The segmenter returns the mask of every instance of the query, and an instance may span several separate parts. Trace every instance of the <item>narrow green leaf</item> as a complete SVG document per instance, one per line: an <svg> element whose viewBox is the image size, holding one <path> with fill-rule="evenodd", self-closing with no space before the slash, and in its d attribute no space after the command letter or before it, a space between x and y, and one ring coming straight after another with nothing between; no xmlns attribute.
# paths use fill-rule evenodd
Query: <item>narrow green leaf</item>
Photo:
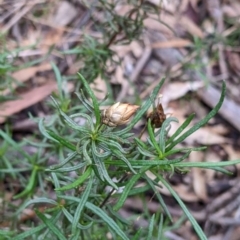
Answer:
<svg viewBox="0 0 240 240"><path fill-rule="evenodd" d="M118 187L113 181L110 177L104 163L101 161L102 160L97 157L98 156L93 155L95 163L97 163L97 168L99 173L103 175L102 176L107 183L115 189L118 190Z"/></svg>
<svg viewBox="0 0 240 240"><path fill-rule="evenodd" d="M56 235L59 240L66 240L65 236L63 234L60 230L60 229L57 228L55 224L43 214L39 211L36 209L35 211L37 215L44 223L52 232L52 233Z"/></svg>
<svg viewBox="0 0 240 240"><path fill-rule="evenodd" d="M142 239L140 237L142 232L142 228L138 229L138 230L134 236L133 236L132 240L137 240Z"/></svg>
<svg viewBox="0 0 240 240"><path fill-rule="evenodd" d="M127 153L118 142L115 142L113 141L109 138L108 140L102 137L98 137L98 140L105 143L109 146L110 149L116 149L120 151L121 152L126 154Z"/></svg>
<svg viewBox="0 0 240 240"><path fill-rule="evenodd" d="M83 91L82 90L81 88L81 94L76 92L75 93L79 99L88 111L92 113L93 111L93 107L90 102L89 102L85 96Z"/></svg>
<svg viewBox="0 0 240 240"><path fill-rule="evenodd" d="M214 162L188 162L176 163L175 166L178 167L200 167L204 168L211 167L219 167L235 165L240 163L240 160L233 160L231 161Z"/></svg>
<svg viewBox="0 0 240 240"><path fill-rule="evenodd" d="M105 166L102 162L101 159L100 159L95 155L93 155L93 162L92 166L96 176L103 182L105 181L104 178L104 174L102 169L106 167Z"/></svg>
<svg viewBox="0 0 240 240"><path fill-rule="evenodd" d="M60 188L57 188L54 190L59 191L64 191L72 189L77 187L83 183L90 175L92 171L92 168L90 167L88 167L84 173L76 180L70 184L67 185Z"/></svg>
<svg viewBox="0 0 240 240"><path fill-rule="evenodd" d="M136 172L133 168L131 164L128 160L128 159L124 157L122 153L117 150L114 150L112 151L116 157L121 159L128 167L135 175Z"/></svg>
<svg viewBox="0 0 240 240"><path fill-rule="evenodd" d="M91 98L93 103L94 110L96 119L96 126L99 126L101 122L101 113L100 111L98 102L94 94L89 85L83 76L79 73L78 74L78 75L84 86L87 92Z"/></svg>
<svg viewBox="0 0 240 240"><path fill-rule="evenodd" d="M75 122L66 114L62 111L59 105L55 99L51 96L51 98L54 104L58 110L58 111L64 120L67 125L73 129L78 130L78 131L86 134L90 132L86 129L87 128L82 127Z"/></svg>
<svg viewBox="0 0 240 240"><path fill-rule="evenodd" d="M133 175L124 188L123 192L121 194L119 199L118 200L118 201L113 208L114 211L117 211L122 207L128 196L130 191L136 183L138 180L143 174L143 173L149 169L149 167L143 167L138 174Z"/></svg>
<svg viewBox="0 0 240 240"><path fill-rule="evenodd" d="M170 117L166 119L163 123L160 131L159 138L159 146L162 153L164 156L165 150L165 145L166 139L165 141L166 133L166 128L169 126L170 122L178 122L178 119L174 117Z"/></svg>
<svg viewBox="0 0 240 240"><path fill-rule="evenodd" d="M193 148L175 148L169 151L164 153L163 156L164 157L168 157L166 156L172 155L177 153L193 151L202 151L207 149L207 147L197 147Z"/></svg>
<svg viewBox="0 0 240 240"><path fill-rule="evenodd" d="M149 118L148 120L148 124L147 124L149 136L152 143L156 151L160 157L164 154L163 153L158 145L157 141L156 141L153 129L151 124L151 120Z"/></svg>
<svg viewBox="0 0 240 240"><path fill-rule="evenodd" d="M108 216L102 209L96 206L89 202L87 202L85 206L95 214L99 216L102 220L108 224L111 229L115 231L115 233L123 239L125 240L129 240L129 239L117 224L113 220L113 219Z"/></svg>
<svg viewBox="0 0 240 240"><path fill-rule="evenodd" d="M139 146L138 145L137 149L139 152L141 154L146 157L149 157L151 159L155 157L157 157L153 154L153 150L152 152L150 147L149 150L143 149Z"/></svg>
<svg viewBox="0 0 240 240"><path fill-rule="evenodd" d="M154 222L155 218L155 214L154 213L152 217L151 217L149 225L148 230L147 240L152 240L153 238L152 234L153 235Z"/></svg>
<svg viewBox="0 0 240 240"><path fill-rule="evenodd" d="M91 131L94 131L94 126L93 125L92 118L88 115L84 113L78 113L70 115L70 118L75 118L80 116L81 117L86 119L88 124L89 124Z"/></svg>
<svg viewBox="0 0 240 240"><path fill-rule="evenodd" d="M110 150L108 146L106 144L102 143L98 143L97 147L96 145L96 142L94 141L92 141L92 154L96 156L100 159L104 159L103 160L110 156L111 155L112 155ZM107 152L104 152L105 150ZM102 151L103 149L104 151Z"/></svg>
<svg viewBox="0 0 240 240"><path fill-rule="evenodd" d="M46 171L56 170L67 164L68 162L75 158L78 154L76 151L70 154L69 155L65 160L56 165L50 166L50 169L46 169Z"/></svg>
<svg viewBox="0 0 240 240"><path fill-rule="evenodd" d="M70 236L72 237L68 240L77 240L82 239L78 236L80 236L81 231L82 230L78 229L77 230L73 236Z"/></svg>
<svg viewBox="0 0 240 240"><path fill-rule="evenodd" d="M68 167L61 168L55 169L51 170L53 169L46 169L46 171L57 172L70 172L75 171L84 167L86 167L87 163L86 165L86 162L82 162L84 163L80 163L76 165Z"/></svg>
<svg viewBox="0 0 240 240"><path fill-rule="evenodd" d="M93 182L93 178L91 177L89 180L88 184L82 195L81 200L78 205L76 209L72 223L72 234L75 235L76 233L77 227L82 214L83 208L84 208L90 194Z"/></svg>
<svg viewBox="0 0 240 240"><path fill-rule="evenodd" d="M82 149L82 153L86 161L89 165L92 164L92 160L89 155L88 151L88 147L87 149L89 142L90 144L90 140L87 140L83 145Z"/></svg>
<svg viewBox="0 0 240 240"><path fill-rule="evenodd" d="M160 159L144 160L141 159L137 160L130 160L132 167L138 168L142 168L144 166L149 166L149 167L153 166L157 166L168 165L173 164L175 167L175 164L180 162L187 158L191 152L192 151L189 151L182 156L182 157L171 160L158 160ZM105 160L105 163L111 165L119 166L123 166L126 165L122 162L118 160Z"/></svg>
<svg viewBox="0 0 240 240"><path fill-rule="evenodd" d="M58 88L58 92L60 96L60 99L63 100L62 88L63 84L62 83L62 79L61 74L58 68L53 61L52 63L51 61L51 65L55 74L55 75L57 82Z"/></svg>
<svg viewBox="0 0 240 240"><path fill-rule="evenodd" d="M18 150L21 154L28 159L29 159L29 155L24 151L23 151L22 147L17 144L10 136L10 135L5 133L5 132L0 129L0 136L2 136L5 141L9 143L14 149Z"/></svg>
<svg viewBox="0 0 240 240"><path fill-rule="evenodd" d="M157 197L160 204L165 212L167 216L170 220L172 223L173 221L172 217L171 215L167 207L167 206L164 201L161 195L157 189L156 188L154 184L151 180L150 178L145 175L145 177L144 177L148 183L149 185L152 189L154 193Z"/></svg>
<svg viewBox="0 0 240 240"><path fill-rule="evenodd" d="M158 230L157 240L162 240L163 232L163 214L160 214L160 218Z"/></svg>
<svg viewBox="0 0 240 240"><path fill-rule="evenodd" d="M13 238L11 239L16 240L21 240L28 239L26 238L32 236L45 228L46 228L46 225L44 224L42 224L36 227L34 227L27 231L22 232L24 233L19 234Z"/></svg>
<svg viewBox="0 0 240 240"><path fill-rule="evenodd" d="M106 205L107 208L112 215L118 220L122 223L126 225L129 225L130 227L131 224L126 218L121 216L118 212L116 212L113 210L111 205Z"/></svg>
<svg viewBox="0 0 240 240"><path fill-rule="evenodd" d="M138 195L142 193L146 193L149 189L152 189L148 186L150 185L146 185L142 187L140 187L132 188L130 191L128 196Z"/></svg>
<svg viewBox="0 0 240 240"><path fill-rule="evenodd" d="M192 225L200 239L203 240L207 240L207 238L199 225L195 219L189 211L183 202L178 195L173 189L170 185L160 174L156 174L157 176L165 187L166 187L176 200L188 218L192 224Z"/></svg>
<svg viewBox="0 0 240 240"><path fill-rule="evenodd" d="M36 183L38 170L39 170L38 167L33 167L33 168L30 178L26 187L23 191L13 197L13 199L17 199L27 196L33 192L34 188Z"/></svg>
<svg viewBox="0 0 240 240"><path fill-rule="evenodd" d="M68 211L66 208L62 207L62 211L64 215L65 215L69 222L70 223L74 222L73 221L73 217ZM87 225L83 225L79 223L78 223L77 227L82 230L86 230L90 228L92 226L93 222L91 222ZM80 199L79 200L80 202Z"/></svg>
<svg viewBox="0 0 240 240"><path fill-rule="evenodd" d="M54 137L50 136L48 132L47 131L47 130L44 125L44 118L41 118L39 121L38 126L40 131L42 135L46 137L46 138L51 140L55 142L58 142Z"/></svg>
<svg viewBox="0 0 240 240"><path fill-rule="evenodd" d="M11 239L16 240L20 240L24 239L23 240L28 239L28 237L32 237L32 236L40 231L42 231L45 227L46 229L46 225L44 224L42 224L36 227L30 228L30 229L23 232L24 233L19 234L13 238ZM52 218L48 220L52 222L53 223L55 223L58 219L61 214L61 212L55 212L52 217Z"/></svg>
<svg viewBox="0 0 240 240"><path fill-rule="evenodd" d="M193 113L188 116L188 117L182 124L168 140L167 139L166 145L170 144L179 134L180 136L180 134L191 122L195 115L195 113Z"/></svg>
<svg viewBox="0 0 240 240"><path fill-rule="evenodd" d="M224 100L225 95L226 91L226 84L223 80L222 86L222 90L221 95L219 101L215 107L213 109L206 117L201 120L191 128L187 131L184 133L171 144L170 145L166 150L167 151L171 150L171 149L179 143L184 141L187 137L193 133L206 124L209 120L215 116L221 107Z"/></svg>
<svg viewBox="0 0 240 240"><path fill-rule="evenodd" d="M53 183L55 187L55 188L59 188L60 186L59 180L57 176L53 171L51 174Z"/></svg>
<svg viewBox="0 0 240 240"><path fill-rule="evenodd" d="M76 146L74 145L70 142L64 138L61 137L57 135L57 134L50 130L46 130L46 132L50 137L64 146L74 151L76 151Z"/></svg>
<svg viewBox="0 0 240 240"><path fill-rule="evenodd" d="M234 174L233 173L221 167L207 167L207 169L211 169L215 171L217 171L230 176Z"/></svg>

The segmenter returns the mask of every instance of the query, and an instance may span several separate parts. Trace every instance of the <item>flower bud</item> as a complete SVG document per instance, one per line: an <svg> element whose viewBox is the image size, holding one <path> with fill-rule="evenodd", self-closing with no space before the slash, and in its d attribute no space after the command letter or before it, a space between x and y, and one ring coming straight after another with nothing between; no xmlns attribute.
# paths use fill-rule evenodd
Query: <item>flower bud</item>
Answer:
<svg viewBox="0 0 240 240"><path fill-rule="evenodd" d="M126 124L133 115L137 110L139 107L140 106L130 104L128 103L122 103L118 102L116 103L110 107L102 111L102 123L103 123L111 127L115 127L121 125Z"/></svg>

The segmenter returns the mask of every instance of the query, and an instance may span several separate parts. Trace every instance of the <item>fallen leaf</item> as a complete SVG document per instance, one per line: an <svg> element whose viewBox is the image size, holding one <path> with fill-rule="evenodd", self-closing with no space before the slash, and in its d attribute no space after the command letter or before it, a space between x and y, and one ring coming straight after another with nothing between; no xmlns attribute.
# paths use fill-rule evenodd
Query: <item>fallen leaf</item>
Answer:
<svg viewBox="0 0 240 240"><path fill-rule="evenodd" d="M12 76L17 82L23 83L30 79L31 77L36 76L34 75L38 72L41 72L46 71L52 69L51 65L49 63L45 63L43 64L23 69L20 70L13 73ZM10 90L16 89L18 85L17 83L13 83L12 86L2 92L1 95L6 95L10 93L12 91Z"/></svg>
<svg viewBox="0 0 240 240"><path fill-rule="evenodd" d="M187 186L183 184L180 184L176 186L172 186L172 187L177 193L180 197L181 199L187 202L194 202L199 200L199 198L196 194L191 191L190 192L189 186ZM158 191L168 196L171 196L171 194L165 186L160 181L158 182L161 186L162 187L155 186ZM153 180L154 179L157 177L152 173L153 172L147 171L146 173L149 178Z"/></svg>
<svg viewBox="0 0 240 240"><path fill-rule="evenodd" d="M180 98L186 95L187 92L191 91L195 91L204 86L204 82L202 81L190 82L176 82L170 83L165 86L163 94L164 98L163 99L164 103L172 101Z"/></svg>
<svg viewBox="0 0 240 240"><path fill-rule="evenodd" d="M58 6L57 7L56 15L55 13L50 21L53 24L57 26L65 26L72 22L75 17L77 16L78 12L76 8L70 3L67 1L60 1Z"/></svg>
<svg viewBox="0 0 240 240"><path fill-rule="evenodd" d="M0 119L0 123L3 123L7 118L8 117L26 108L39 102L58 89L56 81L51 80L53 81L49 81L45 84L39 87L37 87L33 89L18 96L18 99L13 101L8 101L0 105L1 114ZM69 91L73 91L73 84L68 84L68 87Z"/></svg>
<svg viewBox="0 0 240 240"><path fill-rule="evenodd" d="M170 39L166 41L156 42L155 42L152 44L151 45L152 48L178 48L191 46L193 44L190 40L184 39Z"/></svg>
<svg viewBox="0 0 240 240"><path fill-rule="evenodd" d="M204 158L206 162L216 162L216 163L221 161L221 159L219 155L214 151L210 149L208 150L207 150ZM205 177L207 182L209 182L213 180L216 173L216 171L215 170L207 169L205 171Z"/></svg>
<svg viewBox="0 0 240 240"><path fill-rule="evenodd" d="M206 201L208 200L207 192L206 179L204 169L198 168L193 168L192 171L193 184L193 188L195 193L201 200ZM189 161L192 162L202 162L204 157L204 153L202 152L192 152L189 157Z"/></svg>
<svg viewBox="0 0 240 240"><path fill-rule="evenodd" d="M104 98L107 94L107 88L106 83L99 75L94 81L94 82L90 84L90 86L93 91L95 96L99 99L104 99Z"/></svg>
<svg viewBox="0 0 240 240"><path fill-rule="evenodd" d="M189 144L189 145L193 145L195 143L206 145L209 145L227 143L231 141L229 139L222 136L211 131L211 127L202 127L185 139L185 142Z"/></svg>
<svg viewBox="0 0 240 240"><path fill-rule="evenodd" d="M203 37L204 39L204 35L203 32L200 27L196 25L193 21L191 21L188 17L182 16L179 20L179 22L183 28L193 36L196 36L202 39Z"/></svg>

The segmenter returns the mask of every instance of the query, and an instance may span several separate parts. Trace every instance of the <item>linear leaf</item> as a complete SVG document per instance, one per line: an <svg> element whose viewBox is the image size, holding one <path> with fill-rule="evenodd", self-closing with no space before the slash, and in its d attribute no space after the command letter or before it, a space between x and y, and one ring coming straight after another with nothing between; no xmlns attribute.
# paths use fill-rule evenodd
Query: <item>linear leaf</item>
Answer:
<svg viewBox="0 0 240 240"><path fill-rule="evenodd" d="M143 174L143 173L149 169L149 167L145 167L143 168L142 168L138 174L133 175L131 179L128 182L124 188L123 192L121 194L120 198L119 198L117 203L113 208L114 211L117 211L122 207L128 196L130 191L138 180Z"/></svg>
<svg viewBox="0 0 240 240"><path fill-rule="evenodd" d="M147 240L151 240L153 238L152 234L153 235L154 222L155 218L155 214L154 213L152 217L151 217L148 229L148 233Z"/></svg>
<svg viewBox="0 0 240 240"><path fill-rule="evenodd" d="M60 230L60 229L57 228L56 225L54 225L52 221L46 217L46 216L36 209L35 211L37 215L44 223L53 233L54 234L58 237L59 240L66 240L65 236L63 234Z"/></svg>
<svg viewBox="0 0 240 240"><path fill-rule="evenodd" d="M94 110L96 119L96 126L99 126L101 121L101 113L100 111L98 102L94 94L89 85L83 76L82 76L79 72L78 75L84 86L87 92L91 98L93 103Z"/></svg>
<svg viewBox="0 0 240 240"><path fill-rule="evenodd" d="M108 224L111 229L115 231L115 233L121 237L121 238L125 240L129 240L129 239L117 224L113 220L113 219L108 216L102 209L96 206L89 202L87 202L85 206L95 214L99 216L102 220Z"/></svg>
<svg viewBox="0 0 240 240"><path fill-rule="evenodd" d="M92 176L89 180L88 184L83 194L82 193L81 201L79 201L79 203L76 209L72 223L72 232L74 236L76 233L77 227L82 214L83 208L84 208L87 201L92 187L93 180Z"/></svg>
<svg viewBox="0 0 240 240"><path fill-rule="evenodd" d="M185 139L190 135L206 124L209 120L215 116L221 107L224 100L225 95L226 91L226 84L223 80L222 85L222 90L221 95L219 101L215 107L213 109L206 117L201 120L191 128L187 131L184 133L171 144L170 145L166 150L167 151L171 150L171 149L179 143L184 141L184 139Z"/></svg>
<svg viewBox="0 0 240 240"><path fill-rule="evenodd" d="M159 174L157 174L157 176L165 187L166 187L176 200L181 207L184 212L190 221L192 223L193 227L201 240L207 240L207 238L204 233L203 231L195 219L189 211L183 202L178 195L173 189L167 181Z"/></svg>
<svg viewBox="0 0 240 240"><path fill-rule="evenodd" d="M92 171L92 168L90 167L88 167L86 171L76 180L70 184L67 185L60 188L57 188L54 190L59 191L63 191L72 189L77 187L83 183L90 175Z"/></svg>

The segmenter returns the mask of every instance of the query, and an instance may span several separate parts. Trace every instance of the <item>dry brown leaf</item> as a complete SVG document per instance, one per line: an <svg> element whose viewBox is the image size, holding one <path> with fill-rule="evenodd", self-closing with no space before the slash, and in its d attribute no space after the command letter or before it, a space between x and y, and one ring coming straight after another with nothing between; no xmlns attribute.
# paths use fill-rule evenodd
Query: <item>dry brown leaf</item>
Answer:
<svg viewBox="0 0 240 240"><path fill-rule="evenodd" d="M76 17L78 13L76 8L70 3L67 1L60 1L58 6L57 7L56 15L55 13L50 20L50 22L57 26L65 26L72 22L72 20Z"/></svg>
<svg viewBox="0 0 240 240"><path fill-rule="evenodd" d="M49 31L41 40L41 42L39 42L39 47L44 50L47 49L49 49L49 46L56 45L60 43L62 41L63 37L63 33L64 31L60 29L56 29Z"/></svg>
<svg viewBox="0 0 240 240"><path fill-rule="evenodd" d="M191 20L187 17L183 16L179 19L179 22L183 28L193 36L196 36L202 39L204 36L203 31Z"/></svg>
<svg viewBox="0 0 240 240"><path fill-rule="evenodd" d="M214 133L221 135L225 135L229 133L229 128L228 128L225 126L221 124L219 124L217 125L211 126L211 131Z"/></svg>
<svg viewBox="0 0 240 240"><path fill-rule="evenodd" d="M239 160L240 158L240 151L233 148L233 147L234 146L225 144L223 145L222 145L224 149L227 153L228 154L228 158L229 162L231 160ZM240 164L237 164L236 166L239 171L240 169Z"/></svg>
<svg viewBox="0 0 240 240"><path fill-rule="evenodd" d="M229 143L230 141L229 139L222 136L216 132L214 128L213 127L213 131L211 127L202 127L192 134L183 141L189 145L193 145L197 143L199 144L208 145L213 145L218 144ZM171 128L169 132L169 136L171 136L177 129L180 125L180 124L184 122L185 118L182 117L182 115L181 111L173 111L173 114L171 114L179 120L179 123L171 123Z"/></svg>
<svg viewBox="0 0 240 240"><path fill-rule="evenodd" d="M180 184L177 186L172 186L172 187L177 193L180 197L181 199L187 202L194 202L199 200L198 196L196 196L196 194L189 190L189 186L183 185L184 184ZM167 188L160 182L158 183L163 187L160 187L156 186L156 189L160 192L168 196L172 196L171 195ZM152 173L153 172L147 171L146 173L149 178L153 180L154 179L157 177Z"/></svg>
<svg viewBox="0 0 240 240"><path fill-rule="evenodd" d="M99 75L94 81L94 82L90 84L91 89L93 90L96 97L101 100L101 99L105 99L104 98L107 94L107 88L106 83Z"/></svg>
<svg viewBox="0 0 240 240"><path fill-rule="evenodd" d="M230 18L234 18L239 16L239 12L231 5L223 5L222 8L223 13L226 17Z"/></svg>
<svg viewBox="0 0 240 240"><path fill-rule="evenodd" d="M163 41L159 42L155 42L152 44L151 45L152 48L178 48L190 46L193 44L190 40L184 39L171 39L173 40L169 40L162 42Z"/></svg>
<svg viewBox="0 0 240 240"><path fill-rule="evenodd" d="M214 133L215 132L211 130L211 127L202 127L188 137L185 141L186 142L191 145L195 143L206 145L220 144L224 143L228 143L229 141L230 140L218 134Z"/></svg>
<svg viewBox="0 0 240 240"><path fill-rule="evenodd" d="M240 68L239 64L240 60L240 56L239 53L231 52L227 52L227 55L228 63L230 67L233 71L234 72L239 76L240 76Z"/></svg>
<svg viewBox="0 0 240 240"><path fill-rule="evenodd" d="M193 187L194 191L199 198L204 201L207 201L208 199L207 192L206 179L204 170L200 168L193 168L192 171L193 183ZM204 157L204 156L203 152L192 152L189 157L189 161L192 162L202 162Z"/></svg>
<svg viewBox="0 0 240 240"><path fill-rule="evenodd" d="M111 49L118 54L116 55L120 57L120 58L124 57L127 53L131 51L131 49L130 45L113 45L115 46L111 46Z"/></svg>
<svg viewBox="0 0 240 240"><path fill-rule="evenodd" d="M225 97L224 101L221 108L220 107L219 113L229 122L237 129L240 131L240 126L239 122L240 116L240 106L231 99L227 97ZM216 106L217 102L219 101L220 95L220 90L210 85L209 84L208 88L197 91L197 93L205 103L212 107Z"/></svg>
<svg viewBox="0 0 240 240"><path fill-rule="evenodd" d="M130 45L131 51L132 49L133 55L137 58L139 58L143 53L143 48L138 41L132 41Z"/></svg>
<svg viewBox="0 0 240 240"><path fill-rule="evenodd" d="M165 86L163 94L164 98L163 99L164 103L167 103L173 100L179 99L180 98L184 96L189 91L195 91L198 89L203 87L204 86L204 82L202 81L198 81L194 82L176 82L170 83Z"/></svg>
<svg viewBox="0 0 240 240"><path fill-rule="evenodd" d="M144 26L148 29L156 30L160 32L165 34L170 37L174 37L174 34L171 28L175 28L176 22L176 18L173 16L164 12L162 12L161 15L161 22L158 21L154 19L157 16L152 16L152 19L150 14L150 17L144 20ZM164 23L164 24L162 23L163 21ZM167 23L167 27L166 25Z"/></svg>
<svg viewBox="0 0 240 240"><path fill-rule="evenodd" d="M118 65L115 72L115 78L113 78L111 82L119 84L121 84L126 81L124 77L123 76L123 70L121 65Z"/></svg>
<svg viewBox="0 0 240 240"><path fill-rule="evenodd" d="M38 72L41 72L49 70L52 68L50 64L49 63L45 63L37 66L27 68L17 71L12 74L12 77L17 81L21 83L23 83L30 79L31 77L36 76L34 75ZM11 88L5 90L0 94L5 95L6 95L10 93L11 92L10 89L16 89L18 85L15 83L13 83L11 87Z"/></svg>
<svg viewBox="0 0 240 240"><path fill-rule="evenodd" d="M1 114L0 119L0 123L3 123L6 119L8 117L26 108L39 102L52 93L52 92L57 90L57 83L54 81L48 81L47 83L42 86L33 89L20 95L19 94L19 99L13 101L9 101L4 103L0 105ZM68 84L68 89L72 91L73 87L73 85L72 84Z"/></svg>
<svg viewBox="0 0 240 240"><path fill-rule="evenodd" d="M216 163L221 161L221 159L219 155L214 151L212 150L208 150L205 155L205 157L204 157L206 162L216 162ZM214 170L209 169L205 169L205 173L206 181L209 182L213 180L216 173L216 171Z"/></svg>
<svg viewBox="0 0 240 240"><path fill-rule="evenodd" d="M20 82L24 82L28 80L32 77L35 76L36 73L39 72L47 71L52 69L52 67L50 63L45 63L40 65L27 68L19 70L19 71L13 73L12 76L14 79Z"/></svg>

